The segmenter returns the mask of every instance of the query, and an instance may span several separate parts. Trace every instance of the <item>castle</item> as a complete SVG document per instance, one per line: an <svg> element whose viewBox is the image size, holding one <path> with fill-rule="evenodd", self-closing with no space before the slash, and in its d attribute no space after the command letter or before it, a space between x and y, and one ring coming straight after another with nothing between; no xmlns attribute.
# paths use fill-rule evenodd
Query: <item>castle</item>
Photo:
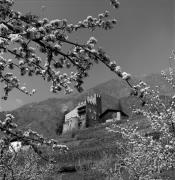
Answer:
<svg viewBox="0 0 175 180"><path fill-rule="evenodd" d="M65 117L62 132L63 134L70 131L79 129L83 129L83 128L95 126L96 124L108 122L115 120L119 121L120 120L127 119L129 116L123 112L121 107L117 107L117 109L106 109L102 114L102 104L101 97L99 94L95 94L92 96L87 96L85 101L81 102L71 111L65 115Z"/></svg>
<svg viewBox="0 0 175 180"><path fill-rule="evenodd" d="M87 96L86 100L82 102L81 102L71 111L67 114L65 116L65 121L63 125L63 131L61 132L65 133L72 130L81 129L86 127L93 126L98 123L99 123L99 117L102 112L102 106L101 97L99 94L95 94L92 96Z"/></svg>

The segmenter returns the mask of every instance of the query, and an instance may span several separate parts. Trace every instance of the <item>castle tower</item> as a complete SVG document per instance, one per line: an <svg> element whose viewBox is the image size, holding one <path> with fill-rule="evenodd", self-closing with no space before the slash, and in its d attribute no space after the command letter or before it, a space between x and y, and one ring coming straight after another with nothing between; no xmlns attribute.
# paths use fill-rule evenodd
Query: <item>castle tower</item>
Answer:
<svg viewBox="0 0 175 180"><path fill-rule="evenodd" d="M100 122L99 119L100 114L101 116L102 110L102 106L101 97L99 94L95 94L92 96L87 96L85 101L79 102L77 106L71 111L64 116L65 119L63 127L63 133L65 133L74 129L80 129L85 128L90 126L94 126Z"/></svg>
<svg viewBox="0 0 175 180"><path fill-rule="evenodd" d="M97 98L96 102L97 100L97 107L98 117L98 121L99 119L100 114L101 116L102 110L102 102L100 94L95 94L97 95L96 100Z"/></svg>
<svg viewBox="0 0 175 180"><path fill-rule="evenodd" d="M93 126L98 123L99 123L99 117L102 112L102 107L101 96L99 94L95 94L92 96L88 96L86 100L86 124L87 128L89 126Z"/></svg>

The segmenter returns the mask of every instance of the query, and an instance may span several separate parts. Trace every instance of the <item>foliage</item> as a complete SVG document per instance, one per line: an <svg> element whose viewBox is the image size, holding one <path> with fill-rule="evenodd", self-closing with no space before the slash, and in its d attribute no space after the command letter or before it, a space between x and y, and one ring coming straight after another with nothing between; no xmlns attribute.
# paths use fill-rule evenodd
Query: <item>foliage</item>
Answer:
<svg viewBox="0 0 175 180"><path fill-rule="evenodd" d="M71 93L74 86L81 93L84 78L88 77L88 72L94 62L96 63L101 62L129 85L131 89L131 95L139 97L142 105L142 109L135 109L136 113L142 113L149 121L153 131L157 132L161 135L157 138L153 138L149 136L145 137L145 135L138 131L137 124L128 124L128 127L114 126L111 131L116 132L120 132L127 141L127 145L125 148L125 155L122 162L123 166L127 167L129 172L132 177L138 180L155 179L161 179L161 172L174 167L175 132L174 119L174 102L175 96L173 96L170 106L165 105L159 97L159 90L151 90L147 83L141 82L137 85L133 85L131 80L131 75L125 72L122 72L121 67L117 65L116 61L111 61L109 57L102 48L96 48L97 40L93 37L83 44L76 42L72 42L69 37L72 33L81 29L88 29L93 31L99 28L107 30L113 28L117 21L114 19L109 19L109 12L105 11L96 18L90 16L74 25L68 23L66 19L58 19L49 21L47 18L41 19L35 15L29 14L23 15L19 12L12 10L13 4L13 0L0 0L0 81L3 86L4 94L2 97L3 100L7 100L9 94L13 89L17 89L22 92L30 96L35 93L35 88L31 92L25 87L20 85L20 80L15 75L15 71L20 72L20 76L39 76L51 84L50 91L56 93L63 90L67 93ZM38 154L40 158L44 159L41 152L40 147L44 145L49 145L52 149L67 150L67 147L59 145L55 140L47 140L37 133L31 130L22 132L13 121L13 116L8 114L5 120L0 120L0 130L4 133L0 143L1 149L0 155L1 159L0 164L2 169L9 169L3 176L8 176L14 179L13 171L19 170L13 166L14 161L14 156L7 158L9 145L14 141L21 141L23 145L27 145L31 147L34 152ZM169 73L169 78L165 72L161 73L174 89L174 69L170 66ZM118 8L120 3L116 0L110 0L112 6ZM75 69L69 74L64 72L66 68ZM107 167L104 163L104 168L108 173L108 164L112 162L106 161ZM69 46L67 53L64 49L65 44ZM13 59L6 58L7 53L11 55ZM115 164L120 166L122 164L116 160ZM41 54L45 56L45 61L41 58ZM175 55L173 54L172 59L174 60ZM50 159L48 162L51 163Z"/></svg>
<svg viewBox="0 0 175 180"><path fill-rule="evenodd" d="M161 180L163 178L162 173L165 173L170 170L174 169L175 163L174 159L175 157L175 120L175 116L174 100L175 96L172 96L170 101L168 102L162 100L159 93L158 86L156 90L152 90L147 84L141 81L137 86L132 86L137 90L131 92L139 97L142 102L142 107L138 109L134 109L133 112L136 113L143 114L147 119L151 128L151 132L143 133L139 129L138 123L128 123L127 126L123 127L115 125L111 128L109 130L115 133L120 132L127 142L127 146L125 148L125 156L123 160L125 166L128 170L130 174L134 179L139 180L144 180L157 179ZM174 68L170 67L168 72L162 72L162 75L172 86L174 89ZM175 56L173 51L173 61ZM166 177L168 179L168 173Z"/></svg>
<svg viewBox="0 0 175 180"><path fill-rule="evenodd" d="M82 86L84 78L88 76L88 71L94 62L100 61L107 65L109 68L117 73L121 74L115 62L111 62L109 58L100 47L97 51L95 47L97 40L93 37L83 44L69 40L69 35L72 33L81 29L88 29L92 31L98 28L109 30L118 22L114 19L109 19L109 11L99 14L97 18L90 16L74 25L68 23L66 19L57 19L49 21L47 18L41 19L35 15L28 13L24 15L12 9L14 2L13 0L0 0L0 82L3 86L4 94L2 97L3 100L7 100L10 92L16 89L30 96L34 94L36 90L29 91L26 87L20 85L20 78L16 76L15 72L19 72L21 76L39 76L51 84L50 91L56 93L64 90L66 94L72 92L72 86L80 92L83 90ZM2 169L6 169L10 168L11 176L8 170L3 174L5 180L7 175L14 179L13 168L17 168L13 165L14 159L11 157L7 158L8 162L5 161L8 154L8 150L12 142L20 141L24 147L26 145L31 147L36 154L42 159L44 159L42 154L41 147L46 145L51 147L52 150L57 149L64 152L68 147L59 145L58 142L52 139L48 140L32 130L22 131L18 127L13 121L14 117L10 114L7 114L5 119L0 120L0 129L3 134L0 142L1 150L0 154L1 158L0 165ZM119 4L118 0L110 0L112 6L118 8ZM64 72L66 68L71 68L76 70L75 72L71 72L69 75ZM67 52L63 48L64 44L70 45ZM42 54L45 60L41 59ZM48 159L48 163L53 163ZM13 58L8 58L10 56Z"/></svg>
<svg viewBox="0 0 175 180"><path fill-rule="evenodd" d="M96 161L96 162L92 168L93 169L97 170L101 172L107 176L107 177L112 178L112 177L119 178L120 176L120 174L118 174L120 171L120 162L118 161L121 161L121 157L120 156L116 157L113 155L104 154L103 158L102 158L98 161Z"/></svg>
<svg viewBox="0 0 175 180"><path fill-rule="evenodd" d="M53 167L53 165L48 163L46 164L41 164L40 161L41 161L38 155L30 148L31 149L25 150L21 150L15 153L9 152L6 155L6 162L5 166L1 166L0 171L0 177L5 179L9 179L22 180L20 179L27 180L34 180L34 179L38 180L42 180L49 175L51 175Z"/></svg>
<svg viewBox="0 0 175 180"><path fill-rule="evenodd" d="M1 16L1 24L0 28L1 36L0 46L1 52L1 75L0 73L1 83L5 83L4 90L4 94L3 99L7 99L9 92L16 88L24 93L31 95L36 91L34 90L31 92L27 91L26 87L20 87L19 79L10 72L14 69L19 69L21 76L33 76L35 75L40 76L46 81L51 82L50 92L57 93L63 89L66 93L70 93L72 90L70 84L74 82L74 87L81 92L82 90L83 79L89 74L87 74L93 62L98 62L99 60L108 65L110 68L115 69L116 63L112 63L103 50L101 49L96 50L95 47L97 41L93 36L84 44L80 44L69 40L69 35L74 32L80 29L89 29L93 31L97 28L101 28L107 30L112 28L116 23L115 19L110 20L108 11L98 15L97 19L89 15L85 20L81 21L74 25L68 23L66 19L60 20L58 19L49 21L47 18L41 19L31 14L23 15L21 13L11 10L14 1L2 0L1 3L2 12L5 16ZM70 74L70 76L57 70L64 68L69 68L72 66L76 67L77 71ZM16 61L11 59L6 59L2 56L6 53L11 53L16 59ZM37 54L37 50L46 56L46 61L42 60ZM64 52L63 47L64 43L70 45L68 52ZM115 0L111 0L112 5L116 6L119 3ZM58 56L57 60L53 59Z"/></svg>

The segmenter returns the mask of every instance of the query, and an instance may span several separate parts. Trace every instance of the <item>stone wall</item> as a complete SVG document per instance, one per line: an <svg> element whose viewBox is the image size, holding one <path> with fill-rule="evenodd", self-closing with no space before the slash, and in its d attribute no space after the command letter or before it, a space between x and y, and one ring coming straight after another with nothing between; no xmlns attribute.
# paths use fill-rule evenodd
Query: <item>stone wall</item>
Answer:
<svg viewBox="0 0 175 180"><path fill-rule="evenodd" d="M78 129L79 122L79 118L78 114L77 107L65 115L65 122L63 126L63 131L61 132L65 133L69 131L75 130Z"/></svg>
<svg viewBox="0 0 175 180"><path fill-rule="evenodd" d="M70 131L77 130L79 127L79 118L77 117L73 117L68 120L70 121L66 121L63 126L63 133L69 132Z"/></svg>

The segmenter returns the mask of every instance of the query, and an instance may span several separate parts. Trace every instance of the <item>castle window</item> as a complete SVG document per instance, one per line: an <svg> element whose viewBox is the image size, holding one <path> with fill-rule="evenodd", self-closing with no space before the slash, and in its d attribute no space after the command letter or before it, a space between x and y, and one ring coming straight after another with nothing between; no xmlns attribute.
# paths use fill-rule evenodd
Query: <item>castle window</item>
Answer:
<svg viewBox="0 0 175 180"><path fill-rule="evenodd" d="M78 123L78 127L81 127L82 126L82 122L80 120Z"/></svg>

